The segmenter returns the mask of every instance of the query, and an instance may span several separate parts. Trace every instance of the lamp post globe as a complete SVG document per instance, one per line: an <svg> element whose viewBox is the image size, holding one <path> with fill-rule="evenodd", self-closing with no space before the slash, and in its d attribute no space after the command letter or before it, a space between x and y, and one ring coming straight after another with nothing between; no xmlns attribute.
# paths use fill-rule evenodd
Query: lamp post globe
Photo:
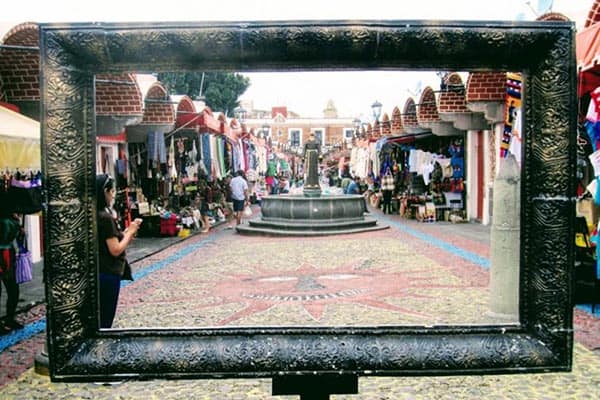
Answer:
<svg viewBox="0 0 600 400"><path fill-rule="evenodd" d="M378 101L376 100L371 106L373 114L373 116L376 122L377 122L381 114L382 106L382 104Z"/></svg>

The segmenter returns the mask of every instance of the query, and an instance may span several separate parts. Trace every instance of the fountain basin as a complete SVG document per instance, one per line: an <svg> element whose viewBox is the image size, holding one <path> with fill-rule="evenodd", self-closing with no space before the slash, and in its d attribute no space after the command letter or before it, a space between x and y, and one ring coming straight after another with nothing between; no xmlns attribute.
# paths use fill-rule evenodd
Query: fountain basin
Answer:
<svg viewBox="0 0 600 400"><path fill-rule="evenodd" d="M302 195L273 195L263 197L261 203L261 217L247 221L249 225L239 225L236 229L239 233L249 235L290 236L314 236L356 233L368 231L374 231L388 228L388 226L378 224L376 219L363 216L366 210L363 195L322 195L318 197L310 197Z"/></svg>

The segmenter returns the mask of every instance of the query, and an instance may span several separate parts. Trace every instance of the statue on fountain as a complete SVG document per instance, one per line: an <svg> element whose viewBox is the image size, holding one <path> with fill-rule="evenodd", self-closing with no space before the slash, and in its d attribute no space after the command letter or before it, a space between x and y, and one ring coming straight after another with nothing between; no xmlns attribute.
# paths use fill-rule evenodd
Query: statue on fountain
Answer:
<svg viewBox="0 0 600 400"><path fill-rule="evenodd" d="M321 195L321 191L318 174L319 166L319 157L321 149L320 143L316 139L314 133L311 133L308 140L304 146L304 168L306 172L306 176L303 191L304 196L311 197L318 197Z"/></svg>

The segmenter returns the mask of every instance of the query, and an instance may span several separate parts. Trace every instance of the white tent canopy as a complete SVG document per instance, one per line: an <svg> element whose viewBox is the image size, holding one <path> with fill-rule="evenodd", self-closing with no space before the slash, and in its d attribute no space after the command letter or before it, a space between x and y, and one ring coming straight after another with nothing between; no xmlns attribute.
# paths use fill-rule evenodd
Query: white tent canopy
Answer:
<svg viewBox="0 0 600 400"><path fill-rule="evenodd" d="M0 105L0 170L8 169L13 170L17 168L22 169L35 169L39 170L41 168L40 129L40 123Z"/></svg>

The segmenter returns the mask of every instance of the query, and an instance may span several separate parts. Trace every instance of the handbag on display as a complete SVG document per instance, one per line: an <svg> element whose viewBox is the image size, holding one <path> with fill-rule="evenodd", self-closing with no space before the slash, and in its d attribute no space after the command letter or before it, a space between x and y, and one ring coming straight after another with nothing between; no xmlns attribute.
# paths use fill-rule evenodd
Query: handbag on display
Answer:
<svg viewBox="0 0 600 400"><path fill-rule="evenodd" d="M31 281L32 279L32 274L33 264L31 254L24 243L23 244L19 243L18 249L19 249L18 253L16 256L15 269L16 283L19 284Z"/></svg>

